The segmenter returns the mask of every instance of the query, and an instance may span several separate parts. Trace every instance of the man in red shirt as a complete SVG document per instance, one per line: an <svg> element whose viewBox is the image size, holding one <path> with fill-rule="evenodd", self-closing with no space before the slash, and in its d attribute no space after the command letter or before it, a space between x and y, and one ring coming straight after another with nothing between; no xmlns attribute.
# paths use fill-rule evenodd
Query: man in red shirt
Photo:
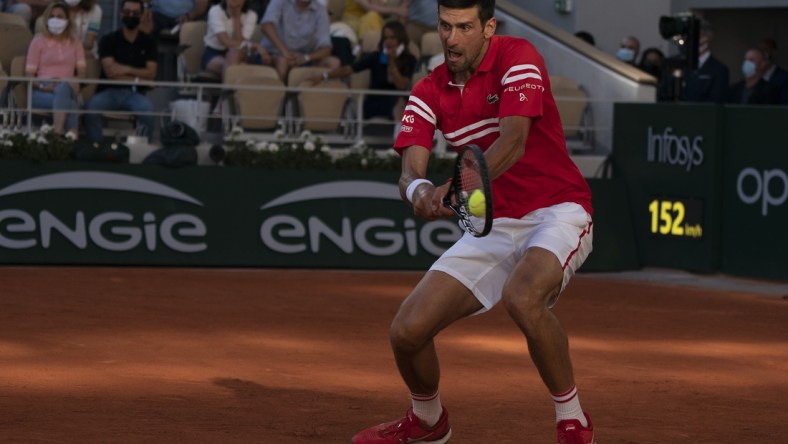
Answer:
<svg viewBox="0 0 788 444"><path fill-rule="evenodd" d="M439 394L439 367L433 339L437 333L457 320L488 310L501 301L527 340L530 355L554 401L557 421L557 443L595 443L592 423L579 404L566 335L551 308L575 271L592 251L591 190L567 153L560 119L542 57L530 43L522 39L495 35L494 0L439 0L439 29L446 62L413 87L394 148L403 156L399 185L403 199L411 204L416 215L428 220L453 216L453 212L441 204L450 184L435 186L425 179L434 129L441 130L449 145L458 150L470 143L484 150L492 182L494 223L491 233L482 239L466 234L437 260L401 306L391 325L390 338L398 370L411 393L412 405L404 419L368 428L353 437L353 444L446 443L451 435L447 411L441 404Z"/></svg>

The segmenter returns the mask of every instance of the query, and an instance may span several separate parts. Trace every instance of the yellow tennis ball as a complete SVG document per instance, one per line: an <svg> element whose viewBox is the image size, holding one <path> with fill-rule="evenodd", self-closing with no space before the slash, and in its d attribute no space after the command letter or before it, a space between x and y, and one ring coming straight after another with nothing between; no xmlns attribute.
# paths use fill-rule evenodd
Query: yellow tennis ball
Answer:
<svg viewBox="0 0 788 444"><path fill-rule="evenodd" d="M468 205L470 212L473 216L480 217L484 216L486 212L486 200L484 194L480 189L475 189L471 194L468 200Z"/></svg>

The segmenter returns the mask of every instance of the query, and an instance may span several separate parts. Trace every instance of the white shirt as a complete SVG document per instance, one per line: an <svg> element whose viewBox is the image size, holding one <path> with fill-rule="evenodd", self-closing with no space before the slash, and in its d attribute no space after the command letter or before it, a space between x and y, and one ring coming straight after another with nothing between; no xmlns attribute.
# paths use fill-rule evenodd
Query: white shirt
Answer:
<svg viewBox="0 0 788 444"><path fill-rule="evenodd" d="M234 31L233 26L233 21L222 7L218 4L211 7L208 13L207 22L207 31L204 39L205 45L217 50L227 50L217 37L219 33L226 32L231 39ZM240 22L241 24L241 33L243 40L250 40L257 22L257 13L249 9L247 12L241 14Z"/></svg>
<svg viewBox="0 0 788 444"><path fill-rule="evenodd" d="M84 42L88 33L94 33L97 35L92 48L92 53L95 58L98 58L98 52L99 40L98 35L100 31L102 16L102 10L99 5L95 5L90 11L85 12L81 10L73 16L74 31L74 35L80 42Z"/></svg>

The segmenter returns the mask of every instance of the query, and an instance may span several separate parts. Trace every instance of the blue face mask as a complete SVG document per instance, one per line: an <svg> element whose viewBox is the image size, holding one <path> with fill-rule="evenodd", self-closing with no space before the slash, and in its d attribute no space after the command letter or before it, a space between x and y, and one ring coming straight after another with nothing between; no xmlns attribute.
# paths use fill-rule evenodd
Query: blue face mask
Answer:
<svg viewBox="0 0 788 444"><path fill-rule="evenodd" d="M742 72L745 78L750 78L754 76L756 72L756 66L753 62L749 60L745 60L742 65Z"/></svg>
<svg viewBox="0 0 788 444"><path fill-rule="evenodd" d="M635 54L633 50L628 48L621 48L616 52L616 57L620 60L626 62L631 62L634 60Z"/></svg>

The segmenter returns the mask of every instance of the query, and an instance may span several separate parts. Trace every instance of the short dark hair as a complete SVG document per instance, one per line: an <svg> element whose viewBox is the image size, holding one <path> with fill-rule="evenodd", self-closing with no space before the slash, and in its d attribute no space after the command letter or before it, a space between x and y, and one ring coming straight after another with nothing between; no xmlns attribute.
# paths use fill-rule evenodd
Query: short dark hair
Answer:
<svg viewBox="0 0 788 444"><path fill-rule="evenodd" d="M244 0L241 10L242 13L245 13L250 9L249 0ZM227 0L221 0L220 3L221 6L226 12L227 8Z"/></svg>
<svg viewBox="0 0 788 444"><path fill-rule="evenodd" d="M120 4L120 5L121 10L126 3L134 3L139 4L141 10L145 9L144 8L144 5L143 0L122 0Z"/></svg>
<svg viewBox="0 0 788 444"><path fill-rule="evenodd" d="M465 9L474 7L478 7L479 11L479 17L482 24L484 24L494 16L495 4L495 0L438 0L438 5L443 7L457 9ZM421 0L425 2L430 0Z"/></svg>

